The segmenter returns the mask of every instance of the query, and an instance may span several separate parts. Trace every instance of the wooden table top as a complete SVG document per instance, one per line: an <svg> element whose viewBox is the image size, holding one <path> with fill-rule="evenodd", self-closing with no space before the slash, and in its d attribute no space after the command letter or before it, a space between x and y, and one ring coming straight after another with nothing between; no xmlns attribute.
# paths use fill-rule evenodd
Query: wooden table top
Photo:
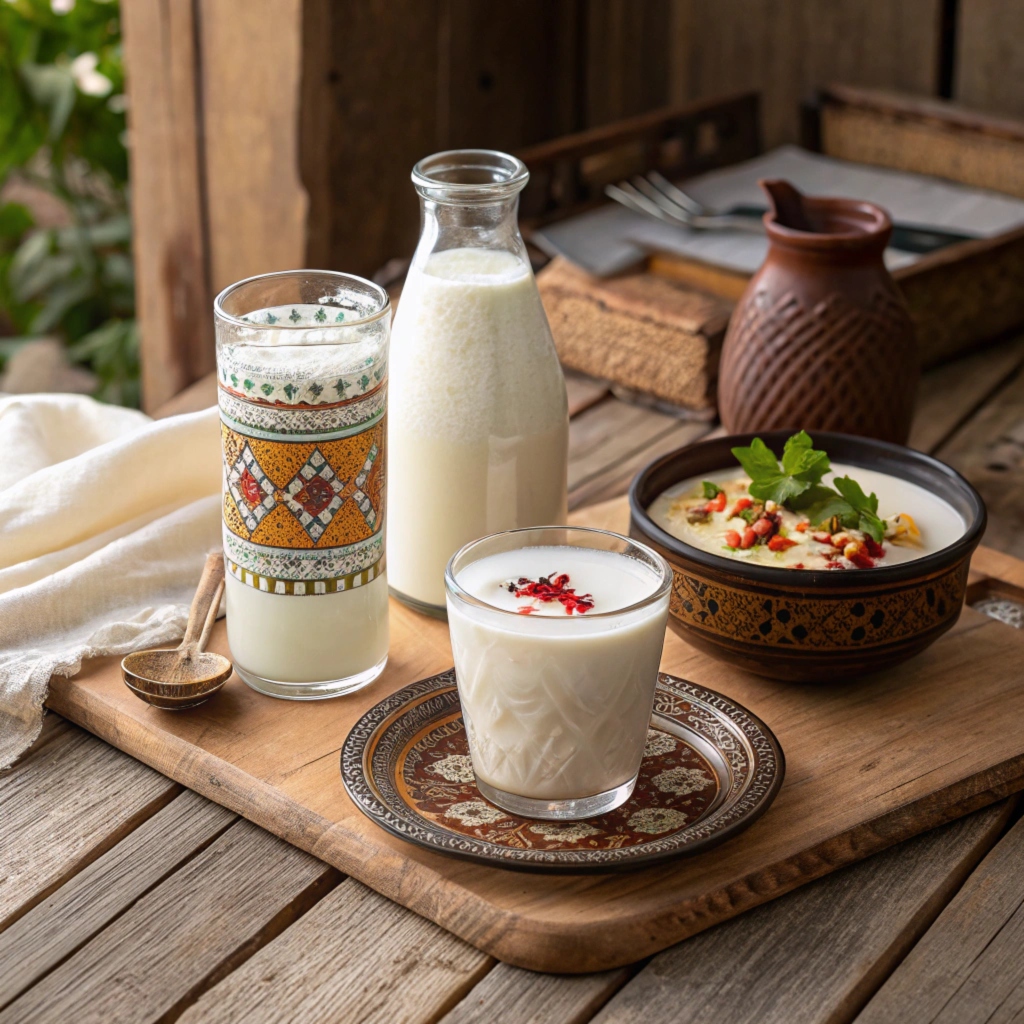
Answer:
<svg viewBox="0 0 1024 1024"><path fill-rule="evenodd" d="M51 713L38 742L0 782L0 1023L36 1021L71 1022L362 1022L467 1024L471 1022L760 1022L955 1022L1017 1019L1024 1005L1024 825L1011 799L875 855L627 968L585 976L543 975L509 967L219 806L198 796ZM985 543L1024 558L1024 376L1024 336L933 370L922 381L911 444L953 463L982 491L992 516ZM712 426L625 404L590 382L571 380L570 503L577 508L622 494L636 470L652 457L703 436ZM214 391L207 381L169 412L210 404Z"/></svg>

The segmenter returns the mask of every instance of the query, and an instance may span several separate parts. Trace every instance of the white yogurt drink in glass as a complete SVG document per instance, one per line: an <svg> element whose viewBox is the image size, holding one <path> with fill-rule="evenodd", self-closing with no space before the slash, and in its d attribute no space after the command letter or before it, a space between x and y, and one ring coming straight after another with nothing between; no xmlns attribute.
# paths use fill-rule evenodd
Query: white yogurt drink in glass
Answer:
<svg viewBox="0 0 1024 1024"><path fill-rule="evenodd" d="M426 158L414 167L413 180L421 199L423 231L399 301L392 342L389 426L390 520L388 530L389 584L397 597L419 610L443 616L445 608L444 571L449 558L468 541L501 530L566 521L568 418L564 379L516 218L519 193L529 179L525 166L512 156L489 151L453 151Z"/></svg>
<svg viewBox="0 0 1024 1024"><path fill-rule="evenodd" d="M504 532L466 545L451 559L445 574L448 617L460 699L478 789L490 802L514 813L536 818L573 819L606 813L628 799L636 782L652 710L667 621L672 574L667 562L649 548L613 533L583 528L542 527Z"/></svg>
<svg viewBox="0 0 1024 1024"><path fill-rule="evenodd" d="M218 378L224 462L223 514L228 638L237 673L251 687L279 698L312 699L348 693L372 682L386 666L389 639L387 583L384 568L386 446L385 423L390 305L385 290L360 278L333 272L298 271L266 275L229 286L215 302Z"/></svg>

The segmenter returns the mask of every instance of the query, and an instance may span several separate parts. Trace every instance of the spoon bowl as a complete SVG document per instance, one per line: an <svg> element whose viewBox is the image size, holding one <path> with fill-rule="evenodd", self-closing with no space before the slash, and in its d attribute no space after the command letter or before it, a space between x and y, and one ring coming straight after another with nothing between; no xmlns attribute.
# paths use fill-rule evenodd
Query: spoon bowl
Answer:
<svg viewBox="0 0 1024 1024"><path fill-rule="evenodd" d="M156 649L134 652L123 659L121 664L123 681L140 699L156 707L168 710L182 710L201 704L218 691L232 674L233 668L230 660L216 653L203 651L217 615L224 588L224 561L220 552L209 554L195 597L192 603L184 639L177 649Z"/></svg>
<svg viewBox="0 0 1024 1024"><path fill-rule="evenodd" d="M122 660L122 675L127 686L139 697L154 706L169 710L178 710L193 707L205 701L220 689L232 674L233 666L230 660L212 652L200 652L194 657L183 662L177 649L137 651ZM183 663L187 668L187 674L181 671Z"/></svg>

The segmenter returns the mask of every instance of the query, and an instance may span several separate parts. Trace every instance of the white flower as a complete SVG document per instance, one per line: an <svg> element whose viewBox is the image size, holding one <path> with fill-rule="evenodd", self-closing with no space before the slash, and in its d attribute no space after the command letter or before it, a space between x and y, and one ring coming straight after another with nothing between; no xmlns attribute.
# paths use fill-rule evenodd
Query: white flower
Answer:
<svg viewBox="0 0 1024 1024"><path fill-rule="evenodd" d="M427 771L440 776L450 782L457 783L471 783L475 778L470 755L452 754L428 766Z"/></svg>
<svg viewBox="0 0 1024 1024"><path fill-rule="evenodd" d="M542 823L529 826L529 831L542 837L549 842L559 841L564 842L574 842L595 835L600 834L600 830L581 821L567 825L562 825L554 823Z"/></svg>
<svg viewBox="0 0 1024 1024"><path fill-rule="evenodd" d="M662 793L672 793L676 795L685 795L702 790L713 783L700 768L689 768L677 767L662 772L651 779L653 783Z"/></svg>
<svg viewBox="0 0 1024 1024"><path fill-rule="evenodd" d="M445 811L445 817L453 818L466 825L480 825L493 823L506 817L505 813L480 800L465 801L454 804Z"/></svg>
<svg viewBox="0 0 1024 1024"><path fill-rule="evenodd" d="M71 12L75 8L76 0L51 0L50 6L53 13L57 15L65 15Z"/></svg>
<svg viewBox="0 0 1024 1024"><path fill-rule="evenodd" d="M677 746L677 741L672 737L666 733L652 729L648 731L643 757L650 757L658 756L669 753L675 750Z"/></svg>
<svg viewBox="0 0 1024 1024"><path fill-rule="evenodd" d="M100 97L108 95L113 90L113 83L107 76L97 71L99 60L98 56L92 52L85 52L77 57L71 62L70 71L77 87L83 94Z"/></svg>
<svg viewBox="0 0 1024 1024"><path fill-rule="evenodd" d="M680 827L688 821L686 815L676 810L668 808L646 808L633 813L628 820L628 825L635 831L651 835L663 833Z"/></svg>

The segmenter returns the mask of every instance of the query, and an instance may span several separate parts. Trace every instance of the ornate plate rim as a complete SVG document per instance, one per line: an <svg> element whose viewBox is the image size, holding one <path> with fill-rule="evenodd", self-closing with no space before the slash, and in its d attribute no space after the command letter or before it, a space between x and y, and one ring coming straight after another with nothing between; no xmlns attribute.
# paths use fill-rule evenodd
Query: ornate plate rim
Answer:
<svg viewBox="0 0 1024 1024"><path fill-rule="evenodd" d="M645 868L711 849L749 827L768 810L781 788L785 775L785 755L773 731L748 709L720 693L668 673L659 672L658 690L707 707L754 755L755 768L739 795L728 796L703 816L671 836L641 845L601 851L572 850L556 851L504 847L455 833L447 834L403 802L404 814L398 813L383 797L364 767L364 755L374 740L413 701L434 692L440 695L456 687L454 667L399 688L369 709L351 728L340 751L340 771L347 794L359 810L391 835L433 852L492 867L523 871L562 874L601 874ZM720 757L728 761L725 751L716 746ZM471 851L470 846L486 848L487 852ZM701 735L699 728L688 724L687 728ZM447 837L447 842L438 842L438 833Z"/></svg>

